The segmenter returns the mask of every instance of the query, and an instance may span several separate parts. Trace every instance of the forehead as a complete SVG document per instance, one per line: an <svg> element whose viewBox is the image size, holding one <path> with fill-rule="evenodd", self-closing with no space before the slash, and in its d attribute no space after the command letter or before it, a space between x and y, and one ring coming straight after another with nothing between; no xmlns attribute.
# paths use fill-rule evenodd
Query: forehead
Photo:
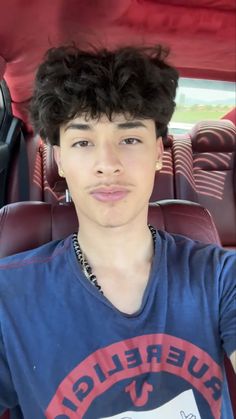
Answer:
<svg viewBox="0 0 236 419"><path fill-rule="evenodd" d="M85 115L81 115L72 119L66 123L61 126L62 133L68 131L72 129L83 130L94 130L106 127L107 128L115 130L128 129L136 128L139 129L152 129L156 125L152 119L142 119L138 117L133 117L129 115L121 114L113 114L111 120L105 115L102 114L100 118L92 118Z"/></svg>

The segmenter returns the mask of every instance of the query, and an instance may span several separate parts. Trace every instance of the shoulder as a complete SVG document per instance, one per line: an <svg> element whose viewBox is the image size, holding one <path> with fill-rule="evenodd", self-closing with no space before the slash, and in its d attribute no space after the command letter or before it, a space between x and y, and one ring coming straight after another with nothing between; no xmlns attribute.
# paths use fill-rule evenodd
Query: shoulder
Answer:
<svg viewBox="0 0 236 419"><path fill-rule="evenodd" d="M9 281L14 281L18 278L26 278L30 273L38 271L45 268L48 264L52 264L57 263L61 260L62 256L65 255L70 247L71 241L69 236L67 239L58 241L52 241L34 249L13 255L0 259L0 286Z"/></svg>
<svg viewBox="0 0 236 419"><path fill-rule="evenodd" d="M224 311L225 307L229 307L235 309L236 287L236 252L211 244L207 244L192 240L180 235L174 235L163 232L159 232L161 254L168 283L179 297L180 300L184 294L184 301L193 306L197 303L197 307L207 302L206 307L214 313L216 319L218 319L219 308Z"/></svg>
<svg viewBox="0 0 236 419"><path fill-rule="evenodd" d="M167 258L173 259L177 265L182 264L181 263L196 267L207 270L212 269L220 274L222 270L225 271L229 270L234 273L234 278L236 275L236 251L224 249L223 247L213 244L208 244L198 241L193 240L184 236L176 234L172 234L162 231L158 231L161 245L165 252Z"/></svg>
<svg viewBox="0 0 236 419"><path fill-rule="evenodd" d="M205 243L197 240L194 240L186 236L185 236L178 234L174 234L166 232L167 231L158 230L158 234L162 242L166 242L169 246L173 246L177 248L187 248L191 250L198 250L203 249L210 253L215 252L224 255L233 256L231 257L236 257L236 250L231 249L233 250L226 249L221 246L214 244Z"/></svg>

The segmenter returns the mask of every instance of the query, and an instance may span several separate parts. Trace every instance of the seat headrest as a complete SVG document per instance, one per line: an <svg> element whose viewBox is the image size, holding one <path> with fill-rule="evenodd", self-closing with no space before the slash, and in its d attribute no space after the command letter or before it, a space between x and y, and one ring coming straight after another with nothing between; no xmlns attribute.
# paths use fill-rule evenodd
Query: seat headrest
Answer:
<svg viewBox="0 0 236 419"><path fill-rule="evenodd" d="M50 188L55 192L65 193L65 192L67 188L67 184L65 179L59 176L58 169L56 162L54 157L53 148L51 145L45 144L43 146L43 156L44 176L46 181Z"/></svg>
<svg viewBox="0 0 236 419"><path fill-rule="evenodd" d="M168 135L162 137L162 141L163 141L164 148L168 148L173 146L173 135L168 134Z"/></svg>
<svg viewBox="0 0 236 419"><path fill-rule="evenodd" d="M6 67L6 63L5 59L1 56L0 57L0 81L2 80L5 72Z"/></svg>
<svg viewBox="0 0 236 419"><path fill-rule="evenodd" d="M78 229L78 221L73 203L57 205L53 205L43 202L32 202L19 202L7 205L0 210L0 257L6 256L34 248L50 241L64 238ZM149 205L148 219L149 223L161 230L165 230L170 233L181 234L193 239L208 243L220 244L220 240L212 218L209 212L204 208L198 204L187 201L169 200L165 200Z"/></svg>
<svg viewBox="0 0 236 419"><path fill-rule="evenodd" d="M228 120L220 120L218 121L203 121L196 124L192 129L190 133L190 139L191 137L193 151L200 152L231 152L235 151L236 147L236 128L232 121Z"/></svg>

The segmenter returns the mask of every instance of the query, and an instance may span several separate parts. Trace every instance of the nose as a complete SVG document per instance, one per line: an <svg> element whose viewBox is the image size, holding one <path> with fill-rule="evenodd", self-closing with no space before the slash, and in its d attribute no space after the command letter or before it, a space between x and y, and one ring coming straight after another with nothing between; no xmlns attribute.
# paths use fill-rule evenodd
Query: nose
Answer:
<svg viewBox="0 0 236 419"><path fill-rule="evenodd" d="M102 145L98 148L96 157L95 166L94 165L96 175L101 176L99 175L104 175L108 176L111 175L117 175L123 172L123 167L118 151L111 145L105 144L107 145Z"/></svg>

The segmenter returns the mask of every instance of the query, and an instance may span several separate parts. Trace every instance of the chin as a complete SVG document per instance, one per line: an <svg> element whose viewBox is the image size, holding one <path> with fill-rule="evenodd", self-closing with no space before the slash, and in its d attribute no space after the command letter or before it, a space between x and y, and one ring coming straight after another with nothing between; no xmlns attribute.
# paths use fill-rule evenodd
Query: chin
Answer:
<svg viewBox="0 0 236 419"><path fill-rule="evenodd" d="M102 214L102 216L98 216L92 220L101 227L106 228L117 228L122 227L129 224L135 219L135 215L134 214L130 215L126 214L118 214L113 211L112 213L106 214Z"/></svg>
<svg viewBox="0 0 236 419"><path fill-rule="evenodd" d="M118 208L114 205L109 208L98 208L97 211L95 207L91 212L91 208L82 208L77 207L77 213L79 222L84 224L91 223L95 226L102 228L116 228L123 227L127 225L131 225L138 217L139 222L147 221L147 211L148 205L146 202L141 205L134 205L133 208L128 208L124 206L123 208Z"/></svg>
<svg viewBox="0 0 236 419"><path fill-rule="evenodd" d="M126 220L103 220L97 223L99 225L104 228L117 228L122 227L127 224L128 224L128 221Z"/></svg>

